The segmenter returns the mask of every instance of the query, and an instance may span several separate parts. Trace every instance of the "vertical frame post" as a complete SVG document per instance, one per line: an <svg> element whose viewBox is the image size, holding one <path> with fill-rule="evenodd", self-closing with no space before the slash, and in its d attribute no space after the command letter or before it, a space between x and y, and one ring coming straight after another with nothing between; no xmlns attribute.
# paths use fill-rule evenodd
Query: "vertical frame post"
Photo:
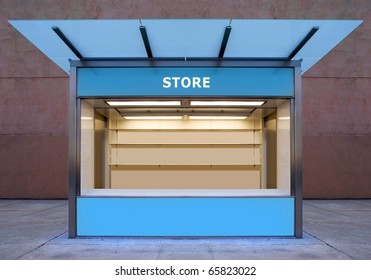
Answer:
<svg viewBox="0 0 371 280"><path fill-rule="evenodd" d="M76 205L77 183L77 131L77 105L76 98L77 94L76 89L77 82L76 75L76 67L70 67L70 82L69 105L69 144L68 171L69 185L68 189L69 193L69 221L68 234L70 238L76 237Z"/></svg>
<svg viewBox="0 0 371 280"><path fill-rule="evenodd" d="M302 238L303 234L303 213L302 209L303 205L302 198L303 200L302 189L302 102L301 79L301 67L295 67L295 87L294 110L294 118L292 123L294 130L294 152L293 156L294 164L294 172L293 176L294 182L294 188L293 188L295 199L295 238Z"/></svg>

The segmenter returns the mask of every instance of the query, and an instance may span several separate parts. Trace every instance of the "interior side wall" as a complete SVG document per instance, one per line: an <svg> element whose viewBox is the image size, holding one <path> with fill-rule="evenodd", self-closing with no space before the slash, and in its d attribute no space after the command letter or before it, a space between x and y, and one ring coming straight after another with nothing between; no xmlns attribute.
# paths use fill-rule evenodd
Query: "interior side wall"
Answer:
<svg viewBox="0 0 371 280"><path fill-rule="evenodd" d="M95 143L94 145L95 127L94 108L88 103L82 100L81 105L81 188L94 188L95 184L95 165L94 161L95 155Z"/></svg>
<svg viewBox="0 0 371 280"><path fill-rule="evenodd" d="M290 186L290 168L291 164L290 155L290 127L290 101L286 101L277 108L277 189L287 189L288 186Z"/></svg>
<svg viewBox="0 0 371 280"><path fill-rule="evenodd" d="M106 118L95 112L94 117L94 148L94 174L95 188L105 188L107 179L106 176L106 167L107 163L106 158L106 152L108 135Z"/></svg>
<svg viewBox="0 0 371 280"><path fill-rule="evenodd" d="M276 188L277 184L277 113L275 112L266 117L264 122L265 132L265 141L266 139L265 148L266 150L265 155L266 167L265 172L266 188Z"/></svg>

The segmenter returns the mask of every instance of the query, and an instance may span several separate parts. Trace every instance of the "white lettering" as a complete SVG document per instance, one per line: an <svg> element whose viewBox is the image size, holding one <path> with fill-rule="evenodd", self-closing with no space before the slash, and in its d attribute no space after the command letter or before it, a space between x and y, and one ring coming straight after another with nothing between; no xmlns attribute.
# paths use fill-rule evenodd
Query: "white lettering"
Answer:
<svg viewBox="0 0 371 280"><path fill-rule="evenodd" d="M201 84L200 86L201 79L198 77L193 77L193 87L194 89L197 85L197 88L201 88Z"/></svg>
<svg viewBox="0 0 371 280"><path fill-rule="evenodd" d="M164 77L163 80L163 88L170 88L171 86L171 80L170 82L171 78L169 77Z"/></svg>
<svg viewBox="0 0 371 280"><path fill-rule="evenodd" d="M172 88L170 87L178 88L178 86L184 88L191 88L189 87L196 88L210 88L211 84L211 78L209 77L191 77L193 78L187 77L164 77L163 80L163 88Z"/></svg>
<svg viewBox="0 0 371 280"><path fill-rule="evenodd" d="M210 77L204 77L203 80L203 88L210 88Z"/></svg>
<svg viewBox="0 0 371 280"><path fill-rule="evenodd" d="M174 80L174 87L177 88L178 88L178 82L180 79L180 77L172 77L172 80Z"/></svg>
<svg viewBox="0 0 371 280"><path fill-rule="evenodd" d="M184 88L189 88L191 84L191 79L187 77L185 77L181 79L181 86Z"/></svg>

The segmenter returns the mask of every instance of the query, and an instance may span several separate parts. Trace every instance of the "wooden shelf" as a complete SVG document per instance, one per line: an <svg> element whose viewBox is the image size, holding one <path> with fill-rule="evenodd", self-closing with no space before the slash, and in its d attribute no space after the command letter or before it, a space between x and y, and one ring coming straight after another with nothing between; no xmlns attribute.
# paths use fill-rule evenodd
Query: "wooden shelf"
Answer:
<svg viewBox="0 0 371 280"><path fill-rule="evenodd" d="M261 146L263 144L227 144L229 143L221 144L201 144L193 143L191 144L187 143L165 144L159 144L155 143L151 144L147 143L134 143L132 144L108 144L113 148L168 148L166 147L173 148L198 148L196 147L203 148L211 147L216 148L252 148L257 146Z"/></svg>
<svg viewBox="0 0 371 280"><path fill-rule="evenodd" d="M120 128L116 129L112 128L108 128L108 130L113 131L120 131L139 132L151 132L155 131L162 132L183 132L181 131L188 132L195 132L193 131L200 132L211 132L209 131L218 132L222 132L245 131L260 131L264 130L260 128L258 129L124 129Z"/></svg>
<svg viewBox="0 0 371 280"><path fill-rule="evenodd" d="M112 170L168 170L260 170L261 166L261 164L251 165L113 165L111 164L110 166Z"/></svg>

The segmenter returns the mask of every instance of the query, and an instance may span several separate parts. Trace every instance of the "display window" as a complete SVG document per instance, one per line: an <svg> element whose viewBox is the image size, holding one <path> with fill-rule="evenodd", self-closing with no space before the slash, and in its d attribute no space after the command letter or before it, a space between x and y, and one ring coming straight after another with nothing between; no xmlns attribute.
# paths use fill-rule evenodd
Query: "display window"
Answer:
<svg viewBox="0 0 371 280"><path fill-rule="evenodd" d="M136 196L140 197L171 196L281 196L290 195L291 185L290 168L291 162L290 158L291 137L290 122L291 118L290 105L291 99L232 99L210 98L204 99L175 98L171 99L82 99L80 104L81 108L81 142L80 153L81 161L80 187L82 196Z"/></svg>

